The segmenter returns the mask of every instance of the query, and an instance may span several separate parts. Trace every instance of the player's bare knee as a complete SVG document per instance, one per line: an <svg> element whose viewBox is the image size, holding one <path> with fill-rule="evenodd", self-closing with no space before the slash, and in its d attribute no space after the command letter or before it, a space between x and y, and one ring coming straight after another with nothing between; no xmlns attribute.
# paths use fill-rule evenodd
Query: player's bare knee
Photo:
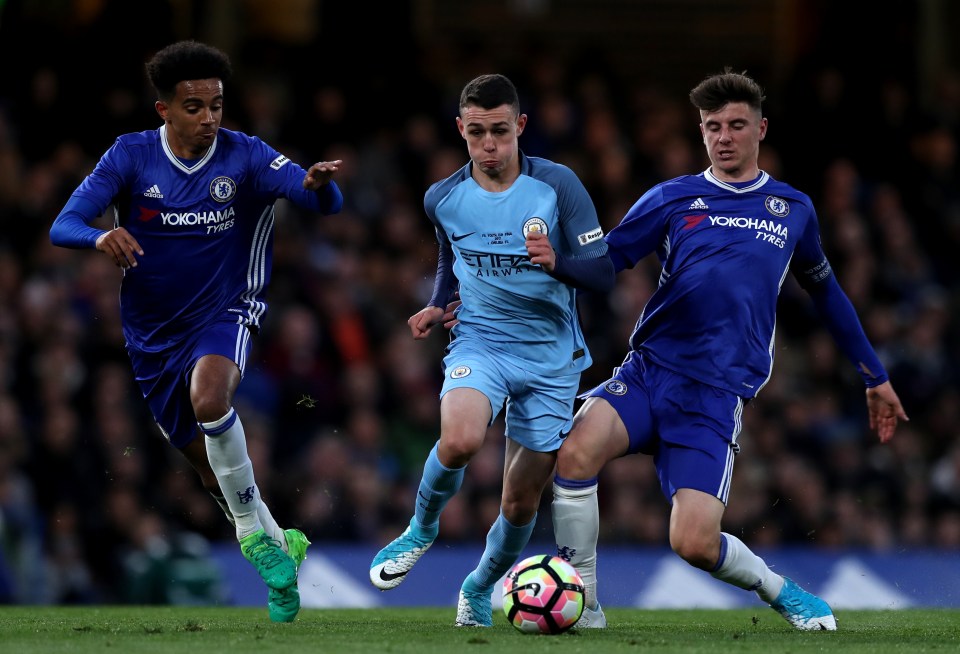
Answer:
<svg viewBox="0 0 960 654"><path fill-rule="evenodd" d="M557 465L557 471L560 476L569 479L587 479L596 476L599 471L599 467L594 460L596 455L589 446L583 444L578 440L567 440L558 452Z"/></svg>
<svg viewBox="0 0 960 654"><path fill-rule="evenodd" d="M501 511L504 517L510 524L518 527L526 525L536 516L538 505L529 501L519 501L519 498L515 499L504 497L501 504Z"/></svg>
<svg viewBox="0 0 960 654"><path fill-rule="evenodd" d="M671 548L679 557L694 567L705 570L711 570L716 565L717 553L717 548L710 546L707 540L686 536L671 534L670 539Z"/></svg>
<svg viewBox="0 0 960 654"><path fill-rule="evenodd" d="M206 396L194 396L192 400L195 416L198 422L203 423L212 423L217 421L226 416L230 409L230 404L222 399Z"/></svg>
<svg viewBox="0 0 960 654"><path fill-rule="evenodd" d="M443 465L449 468L460 468L467 464L479 450L483 442L482 438L477 439L462 433L443 434L438 449L438 458Z"/></svg>

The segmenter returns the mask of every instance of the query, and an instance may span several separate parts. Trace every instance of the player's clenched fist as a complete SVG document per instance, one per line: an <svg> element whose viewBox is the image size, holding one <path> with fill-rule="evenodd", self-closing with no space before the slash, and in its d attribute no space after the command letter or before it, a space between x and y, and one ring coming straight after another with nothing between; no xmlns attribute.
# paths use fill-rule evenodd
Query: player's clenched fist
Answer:
<svg viewBox="0 0 960 654"><path fill-rule="evenodd" d="M443 318L445 312L443 308L438 307L428 306L412 316L407 321L414 339L422 339L429 335L431 328L440 322Z"/></svg>
<svg viewBox="0 0 960 654"><path fill-rule="evenodd" d="M532 263L541 265L544 270L548 272L554 272L556 261L556 254L548 237L540 231L530 231L526 238L525 244L529 256Z"/></svg>

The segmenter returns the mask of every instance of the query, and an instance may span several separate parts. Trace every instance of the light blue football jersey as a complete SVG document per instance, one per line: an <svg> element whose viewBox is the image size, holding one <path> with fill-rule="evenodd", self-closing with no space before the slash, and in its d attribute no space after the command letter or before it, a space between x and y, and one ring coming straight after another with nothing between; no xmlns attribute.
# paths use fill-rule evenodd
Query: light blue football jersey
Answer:
<svg viewBox="0 0 960 654"><path fill-rule="evenodd" d="M257 329L267 308L265 290L270 280L275 202L283 197L302 207L325 214L336 213L342 205L342 195L333 181L316 193L302 188L305 170L256 137L221 128L215 142L201 160L185 162L174 155L167 144L165 128L120 136L73 195L93 203L101 214L113 202L116 225L125 227L141 246L145 254L137 258L138 265L125 271L120 293L120 304L125 338L129 344L145 352L163 352L226 311L236 315L238 323Z"/></svg>
<svg viewBox="0 0 960 654"><path fill-rule="evenodd" d="M768 380L773 367L777 300L789 270L806 286L824 282L834 274L821 246L817 216L810 197L762 172L752 184L732 185L716 179L708 170L698 175L680 177L654 186L637 201L619 224L605 236L617 271L632 266L654 251L663 265L658 286L645 307L630 340L631 348L672 370L744 397L754 397Z"/></svg>
<svg viewBox="0 0 960 654"><path fill-rule="evenodd" d="M529 370L541 374L568 374L584 370L592 361L581 330L573 288L549 275L538 265L530 264L525 245L526 233L532 229L547 234L555 251L565 258L576 259L601 257L606 250L595 207L582 183L568 167L540 158L521 155L521 174L509 189L494 193L482 189L471 176L469 163L450 177L432 185L425 194L424 205L442 247L449 243L455 255L453 266L462 303L457 312L458 325L453 328L453 338L476 337L494 352L499 350L529 361Z"/></svg>

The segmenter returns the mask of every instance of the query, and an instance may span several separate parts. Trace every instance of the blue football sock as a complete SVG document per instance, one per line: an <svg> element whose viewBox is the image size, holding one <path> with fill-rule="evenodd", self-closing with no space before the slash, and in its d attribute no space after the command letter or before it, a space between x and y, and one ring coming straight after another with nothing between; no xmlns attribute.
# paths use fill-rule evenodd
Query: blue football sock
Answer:
<svg viewBox="0 0 960 654"><path fill-rule="evenodd" d="M518 527L508 522L501 513L489 531L486 540L486 547L481 558L480 564L465 580L462 588L475 592L489 592L497 581L510 570L529 541L536 522L536 516L526 525Z"/></svg>
<svg viewBox="0 0 960 654"><path fill-rule="evenodd" d="M436 536L439 526L439 520L441 512L450 498L454 496L462 484L466 466L456 469L447 468L440 463L437 453L438 444L436 444L429 453L424 465L424 469L417 496L413 523L427 536L432 538Z"/></svg>

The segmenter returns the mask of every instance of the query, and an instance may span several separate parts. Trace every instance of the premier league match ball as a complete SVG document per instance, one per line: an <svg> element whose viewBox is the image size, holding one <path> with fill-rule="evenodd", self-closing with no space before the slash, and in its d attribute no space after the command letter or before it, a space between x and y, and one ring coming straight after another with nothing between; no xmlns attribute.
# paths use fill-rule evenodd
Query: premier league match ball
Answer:
<svg viewBox="0 0 960 654"><path fill-rule="evenodd" d="M525 559L518 563L504 579L503 610L510 623L522 633L559 634L571 628L581 616L584 606L584 589L581 577L573 566L559 557L548 555L537 555Z"/></svg>

